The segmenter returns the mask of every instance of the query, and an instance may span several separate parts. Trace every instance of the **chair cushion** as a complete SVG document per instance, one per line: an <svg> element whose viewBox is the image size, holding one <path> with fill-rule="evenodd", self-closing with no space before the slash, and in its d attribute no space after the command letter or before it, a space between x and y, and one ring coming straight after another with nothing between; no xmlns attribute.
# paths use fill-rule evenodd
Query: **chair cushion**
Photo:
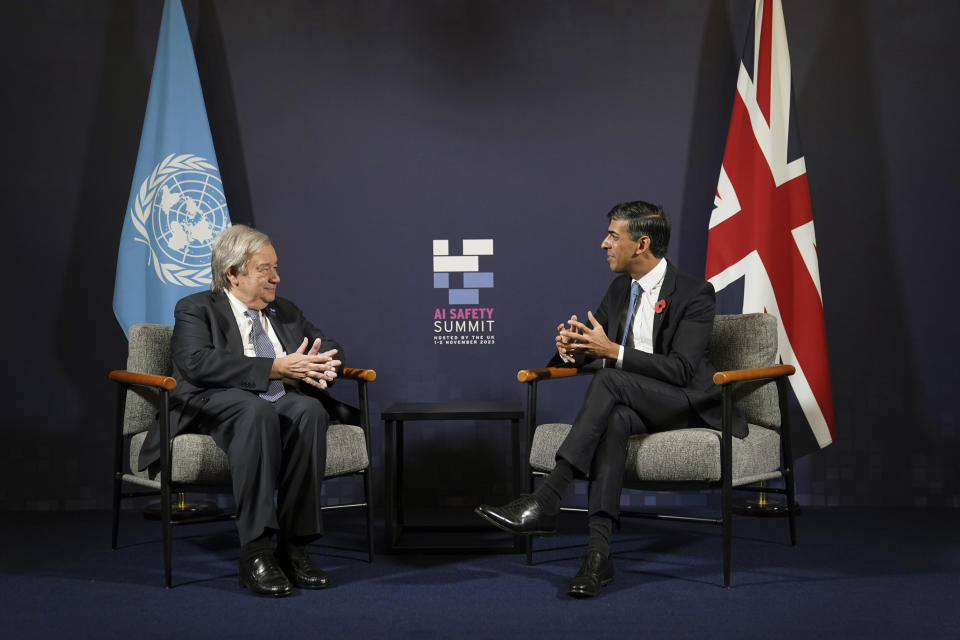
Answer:
<svg viewBox="0 0 960 640"><path fill-rule="evenodd" d="M172 375L172 364L170 346L173 328L169 326L153 324L133 324L129 333L127 371L165 376ZM127 391L123 430L126 436L146 431L155 423L158 407L158 391L149 388L134 386Z"/></svg>
<svg viewBox="0 0 960 640"><path fill-rule="evenodd" d="M339 424L329 425L327 432L327 457L325 473L325 477L329 477L357 472L369 467L369 462L363 429L358 426Z"/></svg>
<svg viewBox="0 0 960 640"><path fill-rule="evenodd" d="M540 424L535 430L530 447L529 463L533 470L549 472L554 468L556 452L562 444L573 425L558 423Z"/></svg>
<svg viewBox="0 0 960 640"><path fill-rule="evenodd" d="M215 443L210 436L202 434L183 434L173 438L172 479L178 483L211 485L230 484L231 480L227 456ZM130 444L130 467L136 477L159 481L160 471L152 468L145 471L137 471L140 451L147 434L143 432L132 437Z"/></svg>
<svg viewBox="0 0 960 640"><path fill-rule="evenodd" d="M775 316L763 313L715 315L713 330L706 355L717 371L771 366L776 363L778 323ZM735 404L749 423L772 428L780 428L780 418L778 398L775 381L738 383L734 389Z"/></svg>
<svg viewBox="0 0 960 640"><path fill-rule="evenodd" d="M720 431L706 428L694 428L632 436L628 443L626 481L652 482L677 481L715 482L721 479L720 448ZM780 437L776 431L756 425L748 425L748 435L742 439L733 437L733 481L735 485L741 480L778 471L780 464Z"/></svg>
<svg viewBox="0 0 960 640"><path fill-rule="evenodd" d="M714 482L720 480L720 432L712 429L684 429L633 436L629 439L625 482ZM777 472L780 464L780 439L777 431L750 424L747 438L733 438L733 481L735 485L754 477ZM534 470L549 472L555 465L555 453L569 432L572 425L554 423L540 425L535 431L531 447L530 464Z"/></svg>
<svg viewBox="0 0 960 640"><path fill-rule="evenodd" d="M210 436L201 434L183 434L174 438L172 478L176 483L210 485L231 484L228 458ZM365 440L362 428L352 425L335 424L328 427L327 436L327 457L325 477L347 474L366 469L369 465ZM130 440L130 467L135 470L146 433L139 433ZM133 471L137 477L159 482L159 472Z"/></svg>

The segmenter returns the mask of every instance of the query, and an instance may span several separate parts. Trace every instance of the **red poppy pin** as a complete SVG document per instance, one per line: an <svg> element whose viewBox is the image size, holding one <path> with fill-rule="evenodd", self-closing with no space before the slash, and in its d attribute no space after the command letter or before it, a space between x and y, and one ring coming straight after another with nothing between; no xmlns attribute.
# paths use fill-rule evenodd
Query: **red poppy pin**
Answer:
<svg viewBox="0 0 960 640"><path fill-rule="evenodd" d="M667 304L665 299L661 299L656 303L655 308L655 313L659 314L660 313L665 309L666 305Z"/></svg>

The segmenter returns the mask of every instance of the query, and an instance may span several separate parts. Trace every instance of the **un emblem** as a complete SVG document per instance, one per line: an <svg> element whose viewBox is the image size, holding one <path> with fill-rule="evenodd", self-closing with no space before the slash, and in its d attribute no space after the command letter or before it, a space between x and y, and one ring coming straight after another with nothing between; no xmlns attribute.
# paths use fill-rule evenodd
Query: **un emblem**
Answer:
<svg viewBox="0 0 960 640"><path fill-rule="evenodd" d="M147 245L150 253L147 264L152 264L158 278L163 282L182 286L197 287L211 284L210 262L213 242L217 235L230 225L223 187L216 167L202 157L189 154L171 154L159 163L141 185L130 213L131 220L138 234L134 241Z"/></svg>

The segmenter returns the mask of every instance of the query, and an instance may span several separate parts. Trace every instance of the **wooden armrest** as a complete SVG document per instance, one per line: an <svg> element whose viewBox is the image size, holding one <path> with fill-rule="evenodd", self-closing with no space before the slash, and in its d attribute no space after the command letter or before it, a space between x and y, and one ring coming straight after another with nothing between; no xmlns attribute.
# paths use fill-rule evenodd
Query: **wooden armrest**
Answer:
<svg viewBox="0 0 960 640"><path fill-rule="evenodd" d="M517 374L518 381L523 383L546 379L571 377L583 375L593 375L601 366L592 363L580 368L568 367L545 367L519 370Z"/></svg>
<svg viewBox="0 0 960 640"><path fill-rule="evenodd" d="M142 385L162 388L168 390L173 390L177 385L176 381L173 377L131 372L124 370L114 370L109 373L109 379L120 383Z"/></svg>
<svg viewBox="0 0 960 640"><path fill-rule="evenodd" d="M791 365L778 365L767 367L724 371L720 371L714 374L713 378L713 382L718 385L722 386L733 382L737 382L781 377L787 375L791 375L795 373L795 367Z"/></svg>
<svg viewBox="0 0 960 640"><path fill-rule="evenodd" d="M371 369L367 369L344 367L340 372L339 377L370 382L376 380L377 375L375 370Z"/></svg>

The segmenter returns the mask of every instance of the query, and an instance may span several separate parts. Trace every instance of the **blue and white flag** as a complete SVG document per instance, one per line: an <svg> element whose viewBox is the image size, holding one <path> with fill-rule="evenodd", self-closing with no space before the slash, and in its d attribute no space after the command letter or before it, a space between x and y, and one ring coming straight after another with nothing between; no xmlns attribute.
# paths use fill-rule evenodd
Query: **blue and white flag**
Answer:
<svg viewBox="0 0 960 640"><path fill-rule="evenodd" d="M132 324L145 322L172 325L174 304L184 296L209 286L211 281L210 263L212 244L216 236L231 224L211 136L192 45L180 0L165 0L157 49L137 161L119 247L113 306L115 315L127 335Z"/></svg>

